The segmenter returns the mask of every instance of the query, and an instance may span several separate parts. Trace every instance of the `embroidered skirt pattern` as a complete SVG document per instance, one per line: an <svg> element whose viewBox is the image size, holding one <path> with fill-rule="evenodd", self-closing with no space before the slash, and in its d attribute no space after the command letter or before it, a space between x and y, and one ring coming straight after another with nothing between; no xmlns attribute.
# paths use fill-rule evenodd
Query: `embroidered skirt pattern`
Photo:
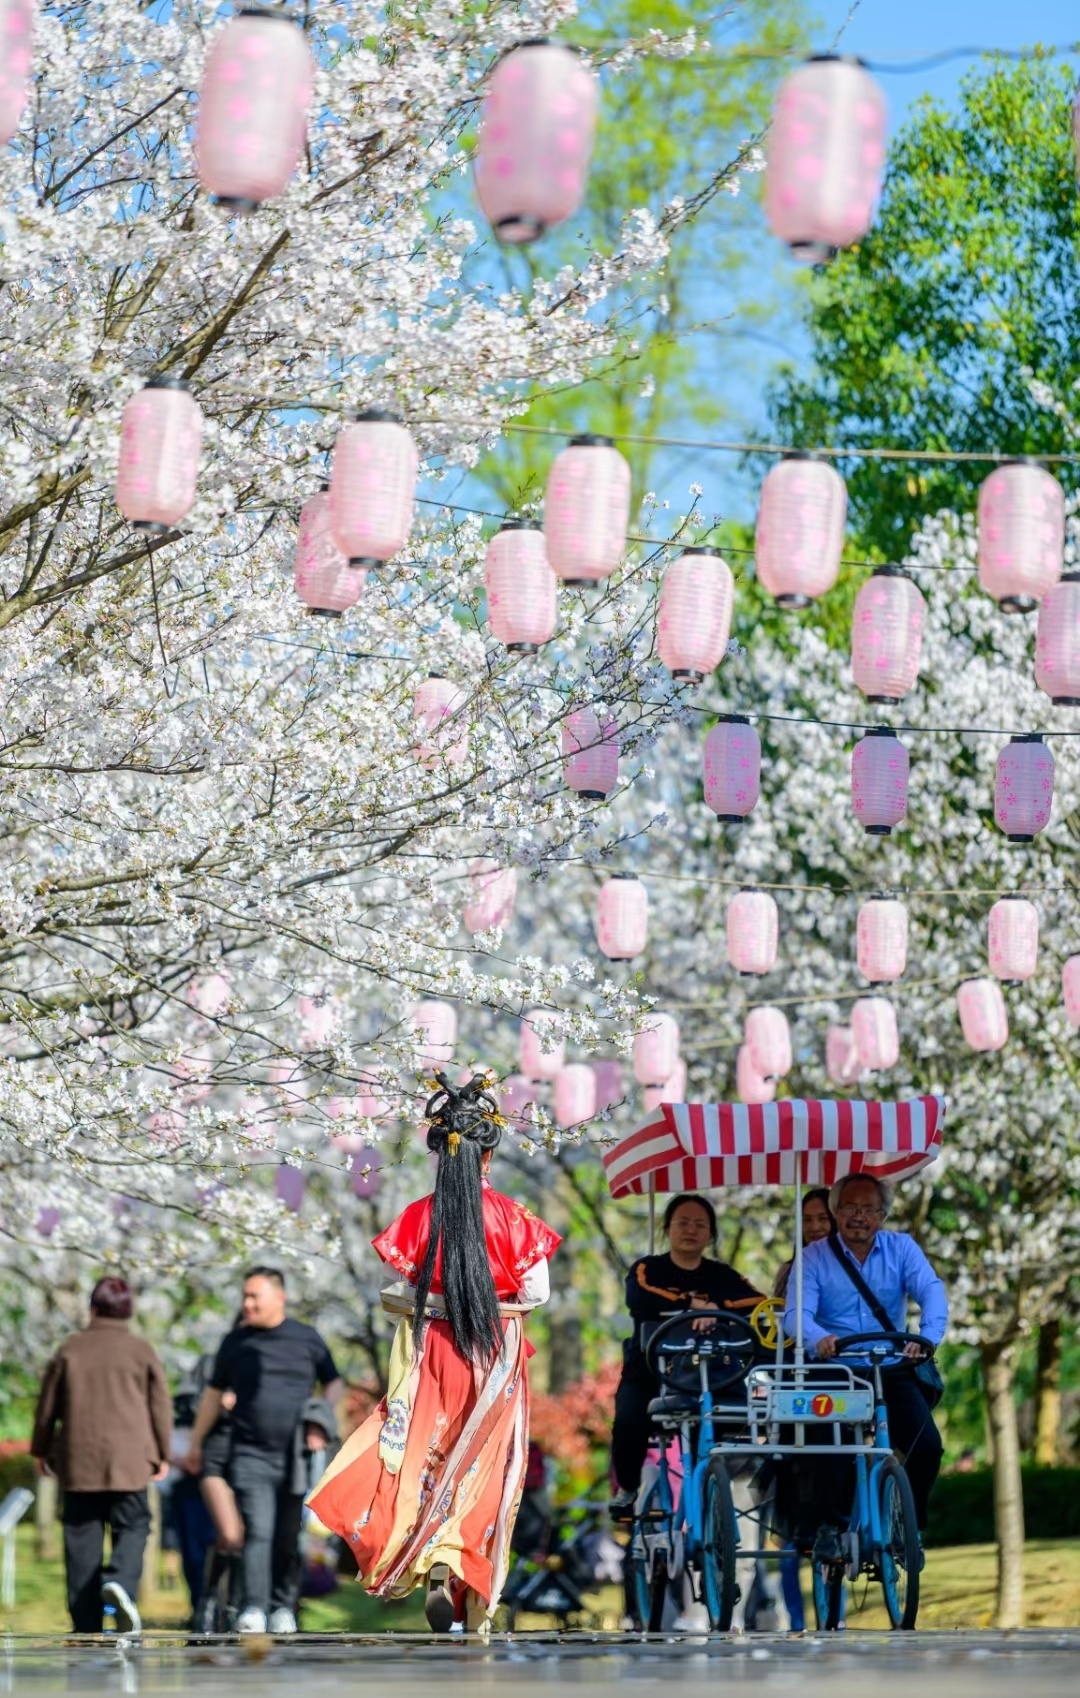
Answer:
<svg viewBox="0 0 1080 1698"><path fill-rule="evenodd" d="M411 1324L401 1320L393 1354L401 1362L409 1345L410 1368L407 1387L399 1376L379 1408L350 1436L307 1500L319 1522L348 1542L358 1563L360 1583L373 1595L400 1599L420 1584L433 1564L443 1563L481 1599L489 1615L495 1609L508 1569L510 1540L522 1489L527 1454L528 1400L525 1339L520 1319L511 1315L505 1322L505 1350L488 1371L477 1368L459 1355L447 1320L428 1320L420 1360L411 1360Z"/></svg>

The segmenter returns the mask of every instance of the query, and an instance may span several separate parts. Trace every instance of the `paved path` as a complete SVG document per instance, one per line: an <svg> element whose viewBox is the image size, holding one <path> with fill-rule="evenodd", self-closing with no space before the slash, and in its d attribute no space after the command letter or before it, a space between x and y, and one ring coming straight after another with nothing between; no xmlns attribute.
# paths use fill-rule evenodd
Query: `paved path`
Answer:
<svg viewBox="0 0 1080 1698"><path fill-rule="evenodd" d="M538 1634L496 1638L489 1646L400 1635L360 1638L305 1636L285 1644L264 1642L190 1647L175 1636L147 1634L141 1642L84 1643L9 1635L0 1638L0 1693L23 1693L38 1698L59 1694L191 1694L195 1698L307 1698L390 1688L390 1698L431 1698L435 1682L465 1691L514 1689L514 1698L571 1685L577 1698L607 1698L617 1685L632 1686L646 1698L674 1686L682 1698L717 1698L717 1683L755 1689L764 1698L998 1698L1075 1698L1080 1688L1080 1632L886 1634L852 1631L836 1636L655 1637Z"/></svg>

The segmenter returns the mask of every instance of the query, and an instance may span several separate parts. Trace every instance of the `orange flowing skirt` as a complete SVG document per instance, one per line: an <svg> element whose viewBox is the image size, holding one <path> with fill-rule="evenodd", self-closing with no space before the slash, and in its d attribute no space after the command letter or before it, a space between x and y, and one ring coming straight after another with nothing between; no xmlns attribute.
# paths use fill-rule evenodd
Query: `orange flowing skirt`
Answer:
<svg viewBox="0 0 1080 1698"><path fill-rule="evenodd" d="M306 1500L321 1524L347 1541L358 1564L360 1582L373 1596L402 1598L420 1584L434 1564L442 1563L480 1597L489 1615L497 1605L509 1564L510 1538L519 1505L527 1457L528 1391L524 1334L519 1317L510 1317L505 1324L505 1349L489 1370L474 1366L459 1355L447 1320L430 1319L425 1327L422 1354L412 1370L408 1397L386 1399L348 1439Z"/></svg>

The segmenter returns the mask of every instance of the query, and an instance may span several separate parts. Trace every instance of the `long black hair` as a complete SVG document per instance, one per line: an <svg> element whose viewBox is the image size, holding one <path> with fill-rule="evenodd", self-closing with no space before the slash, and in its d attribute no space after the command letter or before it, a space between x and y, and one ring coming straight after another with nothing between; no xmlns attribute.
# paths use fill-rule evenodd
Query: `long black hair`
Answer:
<svg viewBox="0 0 1080 1698"><path fill-rule="evenodd" d="M427 1146L438 1158L428 1244L416 1286L414 1325L417 1348L422 1338L425 1309L440 1243L442 1247L442 1283L447 1315L458 1351L468 1360L487 1361L503 1349L504 1338L496 1292L488 1258L482 1208L481 1165L484 1154L498 1146L503 1122L488 1088L492 1076L483 1073L456 1090L441 1071L434 1075L441 1089L426 1102L425 1118L429 1124Z"/></svg>

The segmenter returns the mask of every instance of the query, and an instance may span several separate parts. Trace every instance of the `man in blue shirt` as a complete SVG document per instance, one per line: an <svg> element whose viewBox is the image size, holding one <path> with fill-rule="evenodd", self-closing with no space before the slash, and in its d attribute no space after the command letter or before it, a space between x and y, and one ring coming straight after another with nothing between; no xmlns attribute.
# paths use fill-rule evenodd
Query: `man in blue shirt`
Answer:
<svg viewBox="0 0 1080 1698"><path fill-rule="evenodd" d="M830 1198L837 1225L836 1246L862 1279L899 1332L908 1331L907 1307L912 1300L921 1311L918 1332L935 1346L942 1340L949 1311L944 1287L920 1247L907 1234L882 1229L889 1205L889 1192L878 1178L855 1173L838 1182ZM807 1246L803 1260L803 1337L808 1350L824 1361L835 1355L837 1338L856 1333L881 1330L881 1324L845 1270L829 1239ZM942 1464L942 1442L913 1367L924 1351L910 1343L903 1353L909 1360L882 1373L891 1442L902 1457L911 1486L920 1530L926 1526L929 1496ZM795 1278L790 1279L784 1325L789 1336L796 1332ZM845 1360L857 1367L858 1360L846 1355Z"/></svg>

